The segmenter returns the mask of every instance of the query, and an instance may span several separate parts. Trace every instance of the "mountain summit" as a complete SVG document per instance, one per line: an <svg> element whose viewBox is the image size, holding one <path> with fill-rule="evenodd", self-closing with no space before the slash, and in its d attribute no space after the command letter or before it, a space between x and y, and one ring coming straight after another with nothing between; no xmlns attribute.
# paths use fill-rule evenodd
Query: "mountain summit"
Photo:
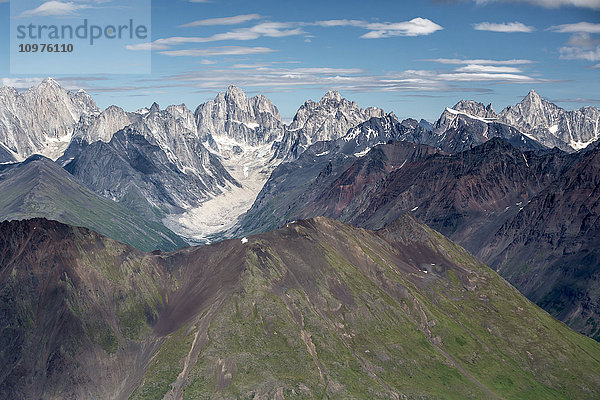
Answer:
<svg viewBox="0 0 600 400"><path fill-rule="evenodd" d="M53 159L60 157L68 146L74 133L75 128L81 117L98 115L100 111L90 96L83 91L71 92L64 89L53 78L47 78L36 87L32 87L23 93L8 89L0 90L0 143L15 159L21 161L33 154L41 154Z"/></svg>
<svg viewBox="0 0 600 400"><path fill-rule="evenodd" d="M594 107L586 107L572 111L567 111L540 96L533 88L516 106L509 106L498 115L500 120L517 128L526 134L548 147L557 147L563 150L572 152L576 150L581 150L600 138L600 110Z"/></svg>

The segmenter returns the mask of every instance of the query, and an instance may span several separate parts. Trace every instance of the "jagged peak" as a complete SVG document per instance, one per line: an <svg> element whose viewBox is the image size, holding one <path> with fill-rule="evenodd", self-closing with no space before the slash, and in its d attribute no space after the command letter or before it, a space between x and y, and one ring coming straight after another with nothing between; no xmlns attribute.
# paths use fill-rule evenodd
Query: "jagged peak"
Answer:
<svg viewBox="0 0 600 400"><path fill-rule="evenodd" d="M521 103L539 103L545 100L533 89L531 89L526 96L522 99Z"/></svg>
<svg viewBox="0 0 600 400"><path fill-rule="evenodd" d="M485 105L483 103L472 100L468 100L462 99L456 103L452 108L456 110L460 110L461 107L470 106L477 106L484 107L485 109Z"/></svg>
<svg viewBox="0 0 600 400"><path fill-rule="evenodd" d="M321 102L329 100L333 100L339 102L342 100L342 96L341 95L338 91L332 90L330 90L322 97Z"/></svg>
<svg viewBox="0 0 600 400"><path fill-rule="evenodd" d="M29 89L29 91L33 90L34 91L46 90L57 91L67 91L53 78L50 77L45 79L36 87L34 86Z"/></svg>
<svg viewBox="0 0 600 400"><path fill-rule="evenodd" d="M541 107L545 106L560 109L560 107L548 100L544 98L533 89L530 90L530 91L522 100L518 105L529 107L533 106L536 107Z"/></svg>
<svg viewBox="0 0 600 400"><path fill-rule="evenodd" d="M486 106L484 103L479 102L472 100L461 100L451 108L457 111L461 111L473 114L481 117L492 118L496 116L496 114L491 103Z"/></svg>
<svg viewBox="0 0 600 400"><path fill-rule="evenodd" d="M119 112L124 111L122 108L116 105L110 105L103 111L106 112L111 113L115 112Z"/></svg>
<svg viewBox="0 0 600 400"><path fill-rule="evenodd" d="M190 111L186 104L184 103L180 103L182 104L174 105L170 105L165 109L168 111L172 113L174 111L185 113L189 112Z"/></svg>
<svg viewBox="0 0 600 400"><path fill-rule="evenodd" d="M244 91L240 88L234 85L230 85L227 89L225 96L227 98L238 98L242 97L243 98L247 98L247 96Z"/></svg>
<svg viewBox="0 0 600 400"><path fill-rule="evenodd" d="M50 77L48 77L41 82L39 86L46 85L58 86L59 87L61 86L54 78Z"/></svg>
<svg viewBox="0 0 600 400"><path fill-rule="evenodd" d="M149 112L156 112L160 111L160 106L157 104L159 103L153 102L152 106L150 107Z"/></svg>

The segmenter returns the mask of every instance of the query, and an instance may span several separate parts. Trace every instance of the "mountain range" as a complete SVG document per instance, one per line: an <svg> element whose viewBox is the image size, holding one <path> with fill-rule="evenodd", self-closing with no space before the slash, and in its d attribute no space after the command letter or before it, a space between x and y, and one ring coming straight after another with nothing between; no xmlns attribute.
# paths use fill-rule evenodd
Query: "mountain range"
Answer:
<svg viewBox="0 0 600 400"><path fill-rule="evenodd" d="M320 141L345 141L343 148L346 155L361 156L374 146L392 140L401 140L430 145L451 153L467 150L499 136L522 150L538 150L555 147L572 152L597 139L600 114L593 106L566 112L532 91L520 103L496 114L492 106L463 100L445 110L434 124L410 119L400 121L393 115L374 107L363 109L331 90L318 103L310 100L303 104L290 124L284 124L276 107L262 94L249 99L242 90L234 86L191 111L184 105L170 106L162 111L157 104L129 113L114 105L102 112L84 91L69 92L50 78L22 93L6 86L0 92L0 162L22 161L34 153L56 160L88 188L100 195L122 203L155 222L163 224L193 243L210 242L235 225L240 215L249 209L275 168L282 163L296 160L308 147Z"/></svg>
<svg viewBox="0 0 600 400"><path fill-rule="evenodd" d="M84 91L70 92L51 78L28 90L0 89L0 222L0 398L315 398L596 398L600 390L600 259L597 227L600 220L600 111L592 106L567 112L532 91L519 103L496 113L493 106L466 99L444 109L437 122L399 118L376 107L362 108L332 90L318 101L305 101L290 124L283 123L277 107L263 95L249 97L235 85L192 110L185 105L152 106L130 112L113 105L102 111Z"/></svg>

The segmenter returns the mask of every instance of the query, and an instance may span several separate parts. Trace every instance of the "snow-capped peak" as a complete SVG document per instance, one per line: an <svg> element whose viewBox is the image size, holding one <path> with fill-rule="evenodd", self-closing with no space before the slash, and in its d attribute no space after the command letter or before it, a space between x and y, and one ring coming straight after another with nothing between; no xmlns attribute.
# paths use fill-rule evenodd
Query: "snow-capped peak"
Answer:
<svg viewBox="0 0 600 400"><path fill-rule="evenodd" d="M332 90L333 91L329 91L322 97L321 102L329 100L333 100L337 102L340 102L342 99L342 97L340 93L336 91Z"/></svg>
<svg viewBox="0 0 600 400"><path fill-rule="evenodd" d="M54 78L46 78L38 86L34 86L22 93L9 89L3 89L0 93L0 142L6 147L23 159L37 153L53 159L60 157L68 145L73 134L75 127L82 117L90 117L100 115L100 110L89 95L78 92L72 92L65 90Z"/></svg>
<svg viewBox="0 0 600 400"><path fill-rule="evenodd" d="M48 77L41 82L39 86L50 86L61 87L61 86L54 78L50 77Z"/></svg>

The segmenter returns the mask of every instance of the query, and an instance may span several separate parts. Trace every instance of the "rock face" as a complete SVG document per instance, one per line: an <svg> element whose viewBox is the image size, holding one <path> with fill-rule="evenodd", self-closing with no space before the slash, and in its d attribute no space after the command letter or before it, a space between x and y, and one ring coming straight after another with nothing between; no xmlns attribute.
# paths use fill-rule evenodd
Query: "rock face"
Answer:
<svg viewBox="0 0 600 400"><path fill-rule="evenodd" d="M98 115L100 111L90 96L82 91L75 93L67 91L60 86L57 82L50 78L43 81L39 86L33 87L21 94L11 87L1 87L0 92L0 141L4 150L8 150L15 160L23 160L31 155L36 153L45 155L53 159L60 157L69 144L81 117Z"/></svg>
<svg viewBox="0 0 600 400"><path fill-rule="evenodd" d="M470 100L460 100L452 109L457 111L474 116L486 119L497 119L497 116L491 104L485 106L484 104Z"/></svg>
<svg viewBox="0 0 600 400"><path fill-rule="evenodd" d="M15 154L12 152L2 144L0 142L0 164L3 163L9 163L17 161L15 157Z"/></svg>
<svg viewBox="0 0 600 400"><path fill-rule="evenodd" d="M76 179L57 164L42 156L37 155L31 157L22 163L0 166L0 220L17 220L41 217L88 228L117 240L147 251L158 249L167 251L183 247L187 244L182 239L159 223L154 223L136 213L113 201L100 196L80 184Z"/></svg>
<svg viewBox="0 0 600 400"><path fill-rule="evenodd" d="M473 256L407 214L375 233L323 218L291 223L282 229L257 236L168 253L143 254L90 231L44 220L3 222L0 231L0 397L14 399L113 398L117 399L242 397L277 398L284 392L307 397L373 398L427 397L476 398L534 397L543 394L544 398L596 398L600 393L600 344L574 332L539 309Z"/></svg>
<svg viewBox="0 0 600 400"><path fill-rule="evenodd" d="M75 128L74 141L82 141L88 143L92 143L96 141L101 141L106 143L110 141L115 133L134 123L139 121L143 117L138 113L132 113L126 112L119 107L112 105L97 115L89 115L83 116Z"/></svg>
<svg viewBox="0 0 600 400"><path fill-rule="evenodd" d="M271 143L281 137L283 125L278 109L265 96L259 95L249 99L241 89L230 85L225 94L219 93L215 99L198 106L195 112L195 116L198 132L203 141L208 142L214 150L219 151L219 147L214 141L214 137L225 137L234 141L240 145L257 146Z"/></svg>
<svg viewBox="0 0 600 400"><path fill-rule="evenodd" d="M586 107L572 111L567 111L544 99L532 89L529 94L517 105L507 107L498 116L500 120L517 128L546 146L551 148L555 146L567 151L579 150L587 146L600 138L600 110L594 107Z"/></svg>
<svg viewBox="0 0 600 400"><path fill-rule="evenodd" d="M425 143L439 147L448 152L462 151L481 144L494 137L499 137L507 140L516 147L526 150L539 149L543 146L549 148L557 147L564 151L573 152L583 149L600 138L600 110L594 107L584 107L578 110L567 111L548 101L532 90L518 105L508 107L496 114L491 104L487 106L471 100L461 100L451 108L447 108L432 128L433 140Z"/></svg>
<svg viewBox="0 0 600 400"><path fill-rule="evenodd" d="M238 184L222 166L217 157L207 151L199 141L191 142L198 147L188 146L183 136L172 136L177 140L182 140L180 148L173 148L185 154L195 155L190 161L196 164L184 164L185 158L173 158L173 153L166 153L152 138L150 128L144 125L140 127L132 125L116 133L108 143L97 141L78 150L78 154L64 161L64 168L78 179L86 186L102 196L118 201L150 218L155 219L170 213L179 213L204 201L212 195L220 193L224 186Z"/></svg>
<svg viewBox="0 0 600 400"><path fill-rule="evenodd" d="M241 185L223 166L219 157L208 150L198 132L194 115L185 105L171 106L162 111L156 102L149 109L134 113L126 113L116 107L110 108L86 125L88 134L93 131L93 137L102 137L101 133L110 131L107 127L117 128L123 125L127 127L102 138L109 140L88 141L83 134L74 139L59 162L90 189L103 196L118 201L152 219L157 221L169 214L180 214Z"/></svg>
<svg viewBox="0 0 600 400"><path fill-rule="evenodd" d="M348 133L336 141L344 154L359 156L363 156L372 148L377 145L386 143L391 140L400 141L409 141L413 143L427 144L432 141L431 136L431 132L425 129L415 119L409 119L399 122L394 114L390 113L382 117L374 117L364 122L349 130Z"/></svg>
<svg viewBox="0 0 600 400"><path fill-rule="evenodd" d="M159 106L155 103L139 122L131 126L132 130L141 134L152 144L157 146L163 150L171 163L175 164L179 170L185 173L191 173L206 181L216 181L223 182L223 176L225 180L230 179L221 172L223 168L217 158L212 156L203 144L196 128L194 115L184 104L177 106L169 106L164 110L160 110ZM211 184L206 186L214 193L220 193L216 187L210 188Z"/></svg>
<svg viewBox="0 0 600 400"><path fill-rule="evenodd" d="M330 91L318 102L310 100L304 103L297 112L291 124L286 127L285 134L281 142L275 144L275 159L292 160L296 158L310 145L318 141L325 141L336 140L347 134L348 130L373 117L382 117L386 114L379 108L370 107L366 109L362 109L355 103L342 98L338 92Z"/></svg>
<svg viewBox="0 0 600 400"><path fill-rule="evenodd" d="M313 217L322 214L300 211L303 207L312 204L333 179L359 158L368 153L373 147L391 141L415 139L424 140L430 136L431 132L424 130L416 120L406 120L399 123L393 113L380 118L374 117L349 130L346 135L336 140L316 142L300 155L297 160L283 163L274 170L258 195L255 202L245 215L241 217L239 223L223 234L225 238L279 228L285 221L302 218L309 215ZM410 149L415 146L411 142ZM429 148L434 152L439 150Z"/></svg>

